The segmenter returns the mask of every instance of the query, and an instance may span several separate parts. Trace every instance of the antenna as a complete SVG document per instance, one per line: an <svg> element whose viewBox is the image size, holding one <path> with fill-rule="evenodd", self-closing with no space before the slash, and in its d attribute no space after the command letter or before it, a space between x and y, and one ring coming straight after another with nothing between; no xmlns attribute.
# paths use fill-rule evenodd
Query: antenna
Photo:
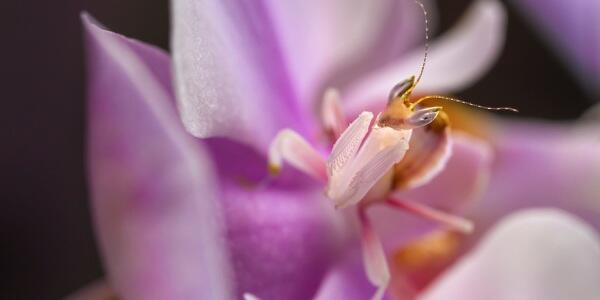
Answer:
<svg viewBox="0 0 600 300"><path fill-rule="evenodd" d="M427 62L429 46L429 37L428 16L427 11L423 3L417 0L415 0L415 2L421 9L423 13L424 18L425 30L425 37L424 54L423 61L420 68L419 74L414 84L415 87L420 81L424 72L425 66Z"/></svg>
<svg viewBox="0 0 600 300"><path fill-rule="evenodd" d="M482 109L496 111L503 111L520 112L516 109L511 107L489 107L471 103L469 102L454 98L450 97L435 95L431 96L427 96L423 97L412 103L413 106L415 106L419 103L426 100L432 99L445 100L455 102Z"/></svg>

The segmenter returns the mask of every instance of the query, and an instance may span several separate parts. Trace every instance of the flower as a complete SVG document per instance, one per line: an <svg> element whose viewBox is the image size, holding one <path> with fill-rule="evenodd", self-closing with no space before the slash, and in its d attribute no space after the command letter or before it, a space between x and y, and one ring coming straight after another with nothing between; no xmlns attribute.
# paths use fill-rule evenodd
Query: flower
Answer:
<svg viewBox="0 0 600 300"><path fill-rule="evenodd" d="M169 57L160 50L99 28L87 15L83 17L88 37L90 134L89 139L90 177L94 216L110 285L124 299L224 299L256 296L265 299L368 299L373 293L362 268L354 234L343 212L335 211L322 195L320 184L284 166L278 179L270 179L266 171L268 146L281 128L291 127L315 143L328 140L325 134L319 138L311 109L313 96L334 83L341 87L347 116L352 116L369 107L382 107L391 84L419 63L421 54L406 54L400 61L382 65L383 54L372 59L387 71L375 71L377 66L352 66L342 72L332 71L366 53L372 54L371 43L355 42L363 50L346 47L333 54L322 49L335 49L336 43L308 44L296 34L311 30L297 27L295 16L319 14L302 10L318 7L324 22L356 22L357 18L331 18L341 10L298 4L292 15L285 3L238 7L225 2L216 4L179 1L174 3L174 46L175 72L180 113L189 131L204 138L191 138L180 124L175 105ZM426 185L401 192L402 204L421 203L474 218L478 229L471 238L380 206L368 211L373 226L366 231L379 233L392 265L391 295L402 297L407 292L425 299L480 299L482 295L508 299L515 295L500 291L517 291L528 298L563 299L576 291L582 300L597 293L599 237L581 219L596 225L591 209L598 191L591 189L598 168L589 131L506 123L487 131L456 124L451 155L442 171ZM503 21L501 7L494 1L480 1L459 28L434 43L427 78L418 88L444 92L465 85L483 71L495 55ZM339 121L343 116L335 91L326 92L323 122L330 136L344 136ZM537 210L508 216L514 209L551 203L579 215L579 219L559 211ZM540 181L531 186L519 176L525 170L539 171ZM100 297L111 295L104 284L89 291ZM385 131L379 139L376 127L366 138L387 142ZM463 55L470 57L474 63L457 69ZM571 152L586 164L561 159ZM313 172L313 176L333 176L336 170ZM318 57L311 59L293 60L304 52ZM319 22L312 40L324 36ZM449 110L452 121L469 121ZM407 91L400 84L391 100ZM367 77L348 79L353 76L369 69ZM421 204L404 208L427 212ZM473 54L463 50L469 45L478 48ZM308 165L296 164L305 171L316 170ZM282 45L266 38L285 38ZM361 114L358 121L373 116ZM549 181L556 189L544 188ZM492 40L482 44L481 36ZM257 44L256 39L273 43ZM451 69L455 76L444 76ZM479 193L483 199L473 203ZM488 175L492 184L486 189ZM293 74L292 80L281 74Z"/></svg>
<svg viewBox="0 0 600 300"><path fill-rule="evenodd" d="M262 298L305 299L327 290L329 278L346 259L354 263L355 235L344 214L334 210L321 194L322 185L284 166L281 176L272 182L266 171L268 147L281 128L291 128L315 145L328 140L321 132L313 110L323 90L336 85L345 100L337 107L336 92L328 92L323 106L324 122L331 134L345 137L335 116L356 116L360 111L384 106L389 88L400 78L407 78L421 62L422 50L407 52L406 48L418 40L411 22L422 23L422 18L408 10L411 2L385 2L369 7L350 6L356 15L343 15L337 3L324 7L312 4L293 8L282 2L245 4L175 1L173 41L174 84L172 88L169 57L159 50L99 28L87 17L83 17L88 35L90 74L90 181L99 240L112 288L125 299L225 299L248 292ZM503 35L504 14L502 6L494 0L478 0L461 24L433 44L426 78L413 93L452 91L470 83L486 70L498 52ZM469 138L455 138L449 171L470 173L462 181L452 178L453 193L434 185L419 187L437 201L445 201L449 211L459 211L464 203L458 200L478 186L481 165L487 161L485 151ZM369 125L372 115L360 113L358 127L351 126L346 133L365 136L365 129L372 128L362 148L352 148L356 155L350 157L355 170L363 170L361 152L369 143L404 152L409 133L388 126L396 121L383 114L374 127ZM329 167L328 195L343 206L362 200L344 196L343 182L356 173ZM429 165L431 169L401 182L413 188L435 173L441 155ZM395 204L434 218L438 213L412 201L399 201ZM444 133L430 139L413 139L427 142L421 150L445 148ZM297 16L319 16L314 28L299 28ZM375 242L365 243L375 263L386 261ZM408 34L379 32L398 19L409 24L398 29ZM405 86L395 88L390 106L404 104ZM365 239L377 239L364 214L362 219ZM181 127L174 105L175 98L186 130L203 139L193 139ZM414 233L400 236L406 240L427 230L415 225ZM355 47L339 46L339 36L347 37ZM364 157L374 158L383 153L376 147ZM349 31L363 17L365 26ZM383 242L392 244L395 239L386 234ZM370 212L373 222L404 218L373 218ZM367 286L362 293L372 294L374 288ZM371 280L385 288L384 279ZM381 267L368 275L381 276ZM422 116L440 111L426 110ZM380 18L382 12L392 19Z"/></svg>

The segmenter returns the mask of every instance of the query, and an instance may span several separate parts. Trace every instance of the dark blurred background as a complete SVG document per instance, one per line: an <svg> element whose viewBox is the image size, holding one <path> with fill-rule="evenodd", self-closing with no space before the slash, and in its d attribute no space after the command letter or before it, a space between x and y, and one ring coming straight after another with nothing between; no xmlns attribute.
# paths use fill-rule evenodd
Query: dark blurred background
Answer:
<svg viewBox="0 0 600 300"><path fill-rule="evenodd" d="M0 268L2 272L0 299L58 299L91 281L102 276L103 272L96 248L88 208L84 154L85 148L85 81L83 47L79 13L85 9L112 30L168 49L168 0L114 0L6 1L2 5L2 78L2 112L0 131L3 144L0 148L1 178L3 198L0 207L0 228L2 239ZM583 92L565 66L514 8L508 3L509 23L506 47L500 60L492 71L473 87L457 96L485 105L516 105L521 111L518 117L532 117L556 120L575 119L593 102ZM471 1L467 0L439 0L440 28L442 32L456 22Z"/></svg>

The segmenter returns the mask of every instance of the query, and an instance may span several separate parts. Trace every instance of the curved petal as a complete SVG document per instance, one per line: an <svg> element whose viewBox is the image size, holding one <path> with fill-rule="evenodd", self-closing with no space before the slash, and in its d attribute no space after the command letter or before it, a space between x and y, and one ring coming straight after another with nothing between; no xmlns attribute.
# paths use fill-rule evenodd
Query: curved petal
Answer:
<svg viewBox="0 0 600 300"><path fill-rule="evenodd" d="M505 218L489 232L476 248L439 279L420 299L489 299L493 300L512 299L596 299L600 293L600 237L591 227L577 218L562 211L546 209L539 209L515 213Z"/></svg>
<svg viewBox="0 0 600 300"><path fill-rule="evenodd" d="M247 143L261 150L266 151L271 140L279 130L288 127L305 134L304 119L297 107L297 98L284 62L284 58L267 8L263 2L251 2L229 0L223 1L207 1L177 0L172 3L172 15L173 25L172 44L178 106L185 126L194 135L198 137L223 136Z"/></svg>
<svg viewBox="0 0 600 300"><path fill-rule="evenodd" d="M210 162L179 124L169 92L159 78L168 78L168 75L158 76L154 72L167 69L168 57L157 50L102 29L87 15L82 16L87 39L89 80L88 90L89 124L88 147L92 206L101 249L111 285L120 297L127 299L231 299L230 268L228 264L223 231L216 202L215 184Z"/></svg>
<svg viewBox="0 0 600 300"><path fill-rule="evenodd" d="M452 153L445 168L433 179L427 184L417 188L394 194L400 199L406 199L424 204L451 213L463 213L473 202L481 197L488 181L492 165L492 153L489 146L476 139L454 133ZM381 236L386 249L394 250L419 237L439 225L435 223L385 207L374 206L369 212L377 231Z"/></svg>
<svg viewBox="0 0 600 300"><path fill-rule="evenodd" d="M316 292L320 282L335 260L346 229L340 214L336 212L323 195L321 184L301 174L292 168L284 168L276 180L267 175L267 160L259 153L246 146L224 139L207 139L206 142L219 170L221 189L220 199L223 206L227 227L227 236L237 284L238 300L245 293L249 293L260 299L310 299Z"/></svg>
<svg viewBox="0 0 600 300"><path fill-rule="evenodd" d="M432 43L423 79L416 89L415 93L422 94L429 92L447 93L462 89L470 85L481 77L494 63L501 52L505 35L506 13L502 4L496 0L478 0L470 8L459 24ZM350 90L345 93L348 97L345 104L347 111L352 115L367 108L383 106L390 88L403 79L415 74L423 59L423 51L420 49L404 56L396 62L374 72L355 83Z"/></svg>
<svg viewBox="0 0 600 300"><path fill-rule="evenodd" d="M376 289L369 282L366 276L361 260L361 254L357 251L350 251L337 265L330 270L320 286L318 294L313 300L330 300L334 299L359 300L369 299L375 293ZM356 249L360 249L360 245L352 245Z"/></svg>
<svg viewBox="0 0 600 300"><path fill-rule="evenodd" d="M277 31L281 41L287 63L294 79L296 89L311 112L313 101L318 99L326 81L337 86L341 83L342 77L353 77L371 67L380 65L397 56L424 36L422 28L423 20L422 14L412 0L388 0L380 1L342 0L284 1L270 0L269 4Z"/></svg>
<svg viewBox="0 0 600 300"><path fill-rule="evenodd" d="M495 161L491 175L489 188L485 191L482 202L474 208L473 214L478 216L480 227L486 227L513 210L542 206L551 206L564 209L581 217L596 228L600 228L600 198L600 188L597 183L600 176L600 157L598 153L600 142L598 135L598 124L593 123L568 126L548 123L518 122L500 122L493 136L495 143Z"/></svg>

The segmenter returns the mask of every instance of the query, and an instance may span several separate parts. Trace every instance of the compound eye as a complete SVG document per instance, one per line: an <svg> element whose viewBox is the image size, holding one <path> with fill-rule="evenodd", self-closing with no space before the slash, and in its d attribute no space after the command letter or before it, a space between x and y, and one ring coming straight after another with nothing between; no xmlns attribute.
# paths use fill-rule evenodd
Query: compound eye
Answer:
<svg viewBox="0 0 600 300"><path fill-rule="evenodd" d="M406 124L408 127L415 128L425 126L433 122L441 110L441 107L431 107L417 110L413 112L411 116L406 120Z"/></svg>
<svg viewBox="0 0 600 300"><path fill-rule="evenodd" d="M411 77L407 79L396 84L391 90L389 96L388 103L392 102L393 100L398 98L401 97L406 97L414 87L414 80L415 80L414 76L411 76Z"/></svg>

